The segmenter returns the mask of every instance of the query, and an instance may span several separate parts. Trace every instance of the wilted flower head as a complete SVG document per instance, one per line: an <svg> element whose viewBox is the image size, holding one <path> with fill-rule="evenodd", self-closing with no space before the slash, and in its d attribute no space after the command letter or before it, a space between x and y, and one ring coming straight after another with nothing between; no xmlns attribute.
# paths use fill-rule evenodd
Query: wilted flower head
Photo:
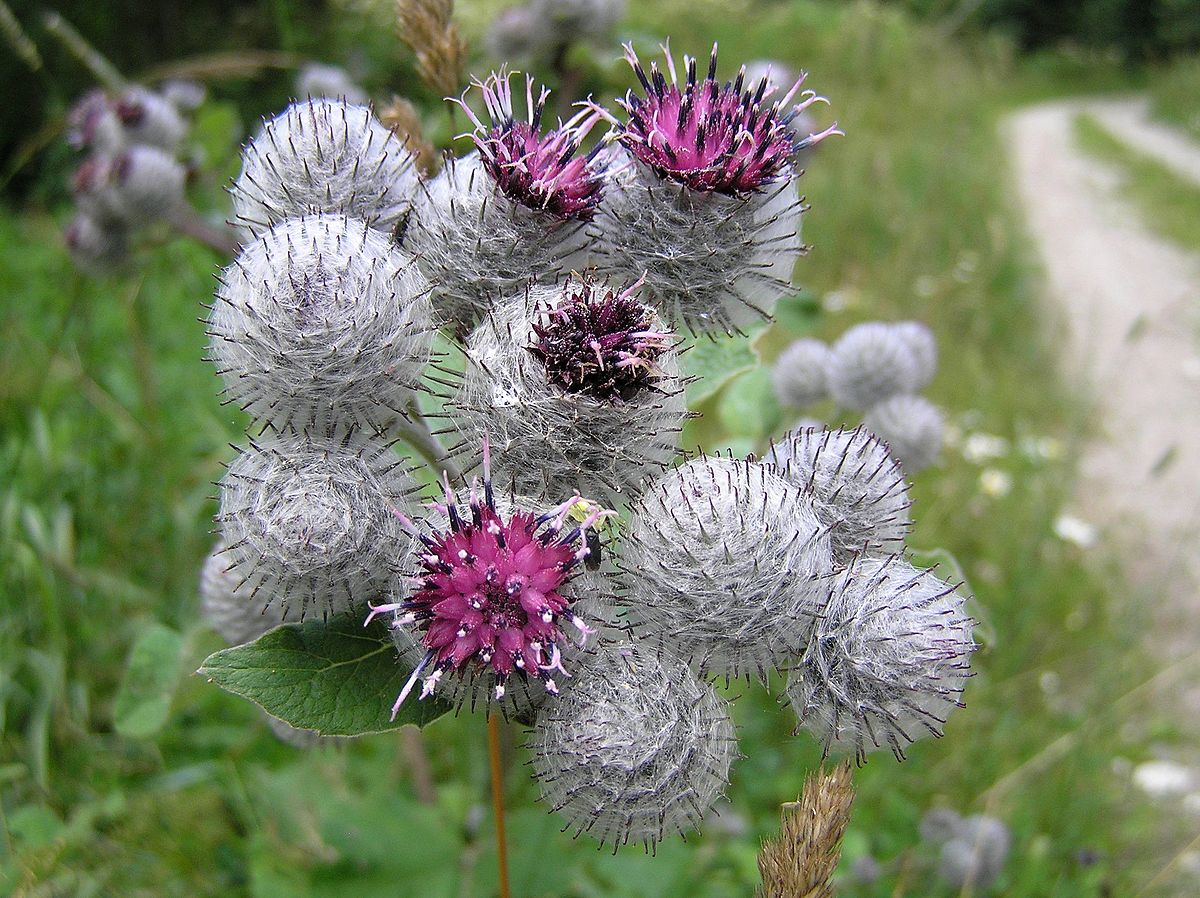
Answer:
<svg viewBox="0 0 1200 898"><path fill-rule="evenodd" d="M827 612L818 620L812 638L790 675L785 693L802 725L822 742L827 752L834 747L853 751L860 762L874 749L889 748L900 759L907 744L929 735L939 736L949 711L961 705L961 696L973 650L972 621L964 614L962 597L932 572L917 570L897 556L885 559L861 558L851 564L836 578Z"/></svg>
<svg viewBox="0 0 1200 898"><path fill-rule="evenodd" d="M808 498L770 469L757 463L717 457L695 459L655 480L631 510L628 534L622 542L620 566L621 605L635 635L694 660L701 671L734 676L753 673L764 677L790 656L801 652L825 603L833 564L828 530L819 523Z"/></svg>
<svg viewBox="0 0 1200 898"><path fill-rule="evenodd" d="M944 439L944 418L938 407L923 397L908 395L898 395L876 405L869 410L864 418L864 425L886 442L891 452L902 464L906 472L914 474L934 464L940 455Z"/></svg>
<svg viewBox="0 0 1200 898"><path fill-rule="evenodd" d="M683 55L684 81L680 83L669 45L663 46L670 82L653 62L648 76L630 43L626 45L626 58L645 90L645 97L630 92L618 102L627 113L628 122L620 127L619 138L633 156L660 175L695 190L738 195L759 191L788 171L791 157L796 152L838 132L836 126L799 139L788 126L795 114L823 99L811 91L800 92L804 74L778 101L768 102L776 88L764 77L755 84L747 84L744 66L733 82L722 84L716 80L717 46L713 46L705 79L698 79L696 58Z"/></svg>
<svg viewBox="0 0 1200 898"><path fill-rule="evenodd" d="M483 81L472 82L482 93L489 120L486 125L462 98L458 103L475 126L472 136L485 170L507 197L532 209L543 211L562 219L591 220L600 199L603 187L604 171L597 158L601 144L586 155L577 155L580 145L601 118L598 112L583 110L566 122L542 134L541 125L549 90L542 86L534 99L534 80L530 75L525 78L526 119L520 120L514 116L510 74L503 69Z"/></svg>
<svg viewBox="0 0 1200 898"><path fill-rule="evenodd" d="M819 425L815 427L798 426L783 436L772 448L765 460L776 466L781 474L811 497L818 519L829 528L835 560L844 563L859 553L890 554L902 551L910 525L908 488L899 465L879 440L864 428L849 430L828 430Z"/></svg>
<svg viewBox="0 0 1200 898"><path fill-rule="evenodd" d="M310 213L331 212L360 218L369 225L387 231L409 210L417 184L411 155L393 133L377 121L369 108L325 97L297 102L268 122L244 150L242 171L231 189L236 222L256 236L280 221Z"/></svg>
<svg viewBox="0 0 1200 898"><path fill-rule="evenodd" d="M406 541L395 512L402 512L417 489L398 456L387 445L351 432L336 437L315 433L277 435L254 442L230 464L221 485L219 523L230 573L237 578L237 589L253 601L283 605L285 613L322 616L364 606L384 593L396 572Z"/></svg>
<svg viewBox="0 0 1200 898"><path fill-rule="evenodd" d="M371 614L393 613L393 626L414 635L425 650L392 708L395 716L418 679L422 679L421 699L433 693L443 677L476 677L481 670L488 672L492 690L487 700L503 701L510 677L540 679L548 693L559 691L555 678L571 676L562 666L562 646L569 637L562 627L570 624L581 641L593 630L572 608L572 599L563 589L592 552L585 535L592 526L612 513L596 507L581 521L571 516L580 499L576 495L553 510L541 513L517 506L505 514L498 508L491 478L490 453L485 442L482 484L473 484L465 510L445 477L443 505L434 507L446 523L423 529L404 518L403 523L420 545L414 545L416 570L412 572L413 587L395 601L373 607Z"/></svg>
<svg viewBox="0 0 1200 898"><path fill-rule="evenodd" d="M570 691L540 711L531 740L534 774L541 786L543 798L577 835L587 832L602 845L620 846L632 842L652 849L668 832L683 832L696 826L727 786L730 765L737 754L735 735L725 702L691 672L685 662L665 651L649 651L633 643L610 643L603 646L578 669Z"/></svg>
<svg viewBox="0 0 1200 898"><path fill-rule="evenodd" d="M288 219L245 246L236 261L223 272L209 319L210 351L225 382L228 399L239 404L256 418L280 426L306 426L310 420L331 418L380 426L401 415L420 382L430 358L434 326L428 283L413 260L381 234L357 220L331 213Z"/></svg>
<svg viewBox="0 0 1200 898"><path fill-rule="evenodd" d="M623 289L586 276L573 277L560 287L534 289L496 305L466 341L467 364L460 387L450 400L465 448L473 450L486 435L500 449L498 465L520 494L555 500L575 490L612 506L627 502L642 480L655 474L675 457L680 433L688 411L673 337L653 310L640 302L637 284Z"/></svg>

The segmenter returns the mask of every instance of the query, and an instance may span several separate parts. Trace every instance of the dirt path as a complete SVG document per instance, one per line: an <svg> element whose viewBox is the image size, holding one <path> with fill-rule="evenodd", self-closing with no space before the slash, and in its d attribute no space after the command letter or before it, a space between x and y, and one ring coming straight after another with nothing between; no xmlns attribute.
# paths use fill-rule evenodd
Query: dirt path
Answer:
<svg viewBox="0 0 1200 898"><path fill-rule="evenodd" d="M1080 111L1099 112L1127 143L1157 156L1170 144L1142 125L1131 124L1138 115L1137 103L1056 102L1025 109L1005 123L1017 184L1032 236L1039 244L1050 293L1065 324L1068 373L1081 377L1094 401L1099 431L1085 450L1077 499L1078 513L1127 547L1131 573L1157 604L1160 620L1170 626L1188 625L1174 654L1196 650L1196 626L1200 624L1200 313L1200 259L1160 240L1140 225L1137 213L1121 202L1116 172L1080 153L1073 140L1073 119ZM1173 151L1179 162L1200 161L1200 151L1188 145L1185 153ZM1188 697L1189 708L1200 714L1199 689Z"/></svg>
<svg viewBox="0 0 1200 898"><path fill-rule="evenodd" d="M1143 97L1124 97L1111 100L1087 102L1083 105L1099 124L1119 139L1170 168L1180 177L1200 184L1200 146L1179 130L1156 122L1150 117L1148 100Z"/></svg>

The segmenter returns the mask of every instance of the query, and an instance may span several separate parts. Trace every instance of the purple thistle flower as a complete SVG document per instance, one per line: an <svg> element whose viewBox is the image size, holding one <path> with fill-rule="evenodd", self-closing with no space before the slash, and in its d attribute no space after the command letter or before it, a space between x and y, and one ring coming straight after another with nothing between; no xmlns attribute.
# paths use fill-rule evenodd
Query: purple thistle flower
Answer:
<svg viewBox="0 0 1200 898"><path fill-rule="evenodd" d="M494 699L503 700L506 682L513 674L540 679L548 693L557 694L554 673L570 676L563 667L560 647L567 638L561 626L564 620L577 628L581 642L594 631L572 610L572 599L561 591L591 553L584 534L595 522L614 513L597 508L581 523L565 528L570 513L579 501L578 495L543 515L516 508L506 516L497 510L491 477L489 448L484 442L482 495L473 483L467 517L462 514L448 478L444 478L444 503L432 506L447 519L447 528L424 534L404 516L400 519L422 546L417 553L416 587L405 600L372 607L367 622L380 613L395 612L393 628L413 627L420 631L419 640L426 650L392 708L393 718L419 678L423 680L421 699L433 693L443 676L490 672L495 679Z"/></svg>
<svg viewBox="0 0 1200 898"><path fill-rule="evenodd" d="M540 127L549 90L542 86L535 101L533 93L534 79L526 76L526 121L514 118L510 73L503 69L484 80L473 82L482 92L490 123L486 125L465 102L466 93L457 101L476 128L471 136L479 151L483 166L502 191L511 199L531 209L544 211L561 219L591 220L599 203L603 187L604 168L595 161L601 145L585 156L576 155L580 145L602 116L598 110L586 109L543 134Z"/></svg>
<svg viewBox="0 0 1200 898"><path fill-rule="evenodd" d="M794 154L840 132L835 124L822 131L802 138L789 127L795 117L814 103L827 101L810 90L800 91L807 74L803 74L781 99L767 102L776 89L767 76L748 85L744 65L735 79L722 85L716 80L717 46L714 42L706 78L698 80L696 58L683 55L684 82L680 84L668 42L662 46L670 78L669 82L653 61L648 76L631 44L625 44L625 57L645 90L645 98L630 91L617 103L627 112L627 124L616 123L620 141L636 159L650 166L660 177L671 179L694 190L740 196L759 191L785 173Z"/></svg>
<svg viewBox="0 0 1200 898"><path fill-rule="evenodd" d="M597 399L628 402L663 374L655 361L671 346L672 334L655 328L657 315L635 297L644 280L618 290L585 275L581 280L571 279L565 287L561 301L554 307L545 306L537 310L538 320L533 323L534 345L527 347L542 363L548 380L567 392L585 394Z"/></svg>

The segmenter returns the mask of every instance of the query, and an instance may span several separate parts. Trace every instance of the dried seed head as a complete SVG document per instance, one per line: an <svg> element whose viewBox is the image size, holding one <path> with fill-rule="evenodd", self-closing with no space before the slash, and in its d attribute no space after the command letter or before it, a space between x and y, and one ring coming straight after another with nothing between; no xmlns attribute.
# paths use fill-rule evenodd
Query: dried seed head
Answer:
<svg viewBox="0 0 1200 898"><path fill-rule="evenodd" d="M697 191L713 191L734 196L763 191L771 182L792 177L790 161L795 152L838 132L836 126L800 139L788 126L795 115L815 103L826 101L811 91L799 92L806 76L802 75L782 98L770 103L776 87L765 78L748 85L744 66L734 81L722 84L716 80L717 48L714 43L705 79L697 79L697 59L683 55L684 82L679 82L673 57L667 44L663 46L670 83L653 62L648 77L630 43L625 45L625 56L645 91L645 97L630 92L617 102L627 112L628 122L619 126L619 139L635 158L652 168L657 175Z"/></svg>
<svg viewBox="0 0 1200 898"><path fill-rule="evenodd" d="M399 38L415 53L418 73L422 80L442 96L455 95L461 87L463 64L466 54L466 48L453 21L454 0L395 0Z"/></svg>
<svg viewBox="0 0 1200 898"><path fill-rule="evenodd" d="M369 101L369 97L365 90L356 83L345 69L337 66L318 63L308 63L301 67L296 78L296 94L302 98L321 98L340 100L357 105L366 105Z"/></svg>
<svg viewBox="0 0 1200 898"><path fill-rule="evenodd" d="M295 102L277 117L265 123L261 132L244 150L242 171L232 188L235 221L254 237L285 219L317 212L339 213L360 219L379 230L390 230L409 211L417 184L412 158L398 139L374 118L370 108L336 100L321 98Z"/></svg>
<svg viewBox="0 0 1200 898"><path fill-rule="evenodd" d="M880 403L869 410L864 418L864 425L886 442L891 452L901 463L908 474L914 474L930 466L938 460L944 441L944 423L941 411L932 403L920 396L899 395Z"/></svg>
<svg viewBox="0 0 1200 898"><path fill-rule="evenodd" d="M254 442L232 462L221 483L221 505L217 521L223 533L229 572L248 600L280 608L282 613L300 618L333 614L365 606L381 597L392 581L407 542L395 512L405 510L418 487L404 471L399 457L385 444L351 435L336 439L307 433L283 435Z"/></svg>
<svg viewBox="0 0 1200 898"><path fill-rule="evenodd" d="M823 742L826 753L832 748L852 750L861 763L872 750L889 747L902 760L907 744L931 734L940 737L942 724L952 709L958 707L973 650L972 622L964 613L962 596L930 571L919 571L897 556L888 559L860 558L848 566L836 579L827 611L817 622L811 641L790 675L785 693L802 726Z"/></svg>
<svg viewBox="0 0 1200 898"><path fill-rule="evenodd" d="M794 264L805 251L800 239L800 219L804 206L798 195L794 171L788 169L759 191L741 196L698 190L661 178L644 163L627 159L610 163L611 177L592 230L594 259L599 270L620 281L645 276L644 296L671 323L681 322L694 332L733 331L770 317L780 297L790 292Z"/></svg>
<svg viewBox="0 0 1200 898"><path fill-rule="evenodd" d="M835 560L843 564L857 554L882 555L902 552L910 524L908 488L902 471L883 443L864 428L849 430L828 430L819 425L815 427L798 427L784 435L764 460L776 466L780 474L811 496L818 520L829 528Z"/></svg>
<svg viewBox="0 0 1200 898"><path fill-rule="evenodd" d="M81 211L69 224L64 233L64 240L73 261L78 268L88 273L102 273L117 267L129 257L129 237L127 228L122 224Z"/></svg>
<svg viewBox="0 0 1200 898"><path fill-rule="evenodd" d="M695 661L702 672L733 676L755 673L762 676L802 650L826 601L833 565L828 530L819 524L809 500L772 470L752 462L721 458L694 459L654 481L632 509L627 537L622 541L620 582L623 611L636 636Z"/></svg>
<svg viewBox="0 0 1200 898"><path fill-rule="evenodd" d="M209 319L210 353L226 383L226 394L258 419L283 427L320 418L382 426L399 415L418 387L430 358L434 327L428 285L415 263L384 236L357 220L335 215L317 215L283 221L243 248L241 255L224 273Z"/></svg>
<svg viewBox="0 0 1200 898"><path fill-rule="evenodd" d="M593 553L586 535L592 526L611 513L595 507L582 521L572 517L578 496L549 511L516 500L498 505L492 484L489 453L485 444L483 482L472 485L468 505L462 508L446 479L444 500L419 526L405 522L415 540L404 584L388 603L372 607L371 615L392 613L398 650L409 658L415 645L423 652L392 710L395 715L420 678L422 699L444 685L450 697L474 705L503 702L515 686L521 699L530 699L530 682L538 681L541 690L555 695L564 679L573 676L563 665L563 653L574 630L581 642L595 630L580 616L568 584Z"/></svg>
<svg viewBox="0 0 1200 898"><path fill-rule="evenodd" d="M919 378L918 363L907 338L892 325L882 322L868 322L848 329L834 344L827 372L829 392L839 405L847 409L866 410L896 395L914 392Z"/></svg>
<svg viewBox="0 0 1200 898"><path fill-rule="evenodd" d="M938 354L936 338L928 326L918 321L903 321L892 325L895 332L907 346L916 363L916 371L915 390L922 390L930 384L937 370Z"/></svg>
<svg viewBox="0 0 1200 898"><path fill-rule="evenodd" d="M689 670L686 663L667 652L654 653L636 644L615 643L602 646L577 672L571 691L541 710L531 739L534 775L541 785L542 797L577 835L587 832L602 845L643 844L649 851L669 832L684 832L695 827L723 792L736 751L735 733L724 702Z"/></svg>
<svg viewBox="0 0 1200 898"><path fill-rule="evenodd" d="M476 446L486 435L502 450L497 465L519 493L552 500L576 491L614 506L628 501L642 480L653 475L674 458L682 425L687 414L683 385L672 337L653 311L636 300L636 285L622 290L587 277L570 279L562 288L539 288L495 306L466 342L467 367L461 384L451 402L456 412L454 419L466 446Z"/></svg>
<svg viewBox="0 0 1200 898"><path fill-rule="evenodd" d="M829 346L818 340L808 338L795 341L785 349L776 361L772 374L776 395L782 404L798 408L804 408L822 400L828 395L826 372L830 356Z"/></svg>
<svg viewBox="0 0 1200 898"><path fill-rule="evenodd" d="M443 320L465 333L475 325L494 299L521 293L533 279L540 283L554 283L562 273L582 264L588 243L581 219L564 219L513 201L498 187L476 151L460 159L450 159L438 177L423 183L415 202L414 212L401 236L401 245L412 253L435 286L434 303Z"/></svg>
<svg viewBox="0 0 1200 898"><path fill-rule="evenodd" d="M436 172L440 164L440 156L432 144L425 136L420 112L410 99L393 94L391 100L380 110L380 121L400 139L413 156L415 166L422 175L429 176Z"/></svg>
<svg viewBox="0 0 1200 898"><path fill-rule="evenodd" d="M124 145L142 144L159 148L169 153L177 151L187 133L188 126L176 107L164 96L142 87L133 87L121 95L113 105L113 110L123 129L125 136Z"/></svg>
<svg viewBox="0 0 1200 898"><path fill-rule="evenodd" d="M458 103L475 127L472 137L485 170L507 198L529 208L565 220L591 220L600 201L604 182L604 168L596 158L601 145L588 155L577 155L580 145L601 118L600 114L585 109L565 123L542 134L541 125L549 90L542 86L534 99L534 79L527 75L525 82L526 119L521 121L514 116L510 73L503 69L483 81L472 81L482 94L488 116L486 125L465 102L466 93Z"/></svg>

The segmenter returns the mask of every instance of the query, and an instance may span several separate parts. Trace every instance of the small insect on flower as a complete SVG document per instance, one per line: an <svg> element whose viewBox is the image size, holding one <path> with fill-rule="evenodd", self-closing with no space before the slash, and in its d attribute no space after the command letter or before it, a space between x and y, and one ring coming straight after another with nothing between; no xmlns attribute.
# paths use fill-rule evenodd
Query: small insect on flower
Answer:
<svg viewBox="0 0 1200 898"><path fill-rule="evenodd" d="M800 137L789 126L796 116L814 104L827 101L810 90L800 91L807 75L803 73L780 99L767 103L777 89L768 76L750 84L743 65L735 79L722 85L717 79L717 44L713 45L706 77L699 81L696 58L683 55L684 82L680 83L668 42L662 46L670 79L669 83L653 61L648 76L631 43L625 45L625 57L645 90L645 97L629 92L616 102L627 112L628 124L618 124L620 141L634 157L653 168L662 177L672 179L692 189L740 196L759 191L787 172L793 154L839 132L835 124L821 132Z"/></svg>
<svg viewBox="0 0 1200 898"><path fill-rule="evenodd" d="M510 73L503 69L484 80L471 82L482 93L489 120L486 125L466 103L466 93L456 101L476 128L470 136L478 149L484 167L501 190L511 199L533 209L547 212L561 219L590 220L599 204L604 182L604 167L597 157L603 145L599 144L587 155L577 155L580 145L603 116L593 109L583 109L570 119L542 134L541 127L549 90L542 86L534 99L534 80L530 75L525 78L526 119L522 121L514 116Z"/></svg>
<svg viewBox="0 0 1200 898"><path fill-rule="evenodd" d="M571 597L562 590L592 553L584 534L613 512L593 506L582 521L570 522L581 501L579 495L542 514L518 507L504 513L498 510L491 477L490 451L486 441L483 448L483 480L472 484L467 515L463 514L448 478L444 476L444 503L432 506L443 521L426 533L405 517L400 520L416 539L414 587L404 600L372 607L368 622L378 614L394 613L393 628L416 631L425 651L393 706L393 718L419 679L423 680L421 699L433 693L444 676L456 676L478 682L482 672L490 686L488 701L503 701L510 678L539 679L548 693L558 693L555 675L570 676L562 665L562 649L568 637L562 626L573 626L581 643L594 631L573 609Z"/></svg>

